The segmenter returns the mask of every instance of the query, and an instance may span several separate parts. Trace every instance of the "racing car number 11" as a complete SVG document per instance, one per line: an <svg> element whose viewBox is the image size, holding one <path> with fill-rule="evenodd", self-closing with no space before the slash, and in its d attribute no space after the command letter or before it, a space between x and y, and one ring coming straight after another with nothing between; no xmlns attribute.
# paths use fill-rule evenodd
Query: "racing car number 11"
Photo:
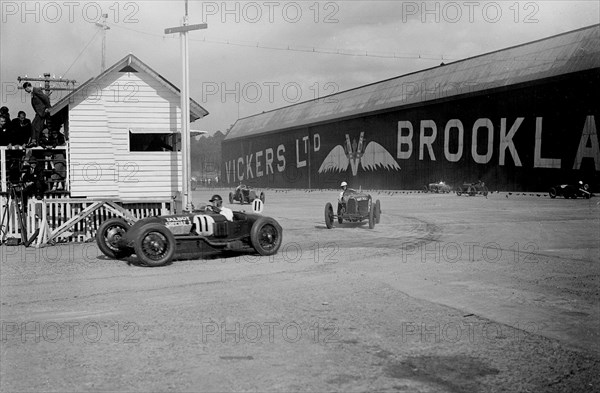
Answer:
<svg viewBox="0 0 600 393"><path fill-rule="evenodd" d="M209 236L213 235L213 225L215 222L211 216L207 215L197 215L193 217L193 221L195 225L197 231L199 235L205 236Z"/></svg>

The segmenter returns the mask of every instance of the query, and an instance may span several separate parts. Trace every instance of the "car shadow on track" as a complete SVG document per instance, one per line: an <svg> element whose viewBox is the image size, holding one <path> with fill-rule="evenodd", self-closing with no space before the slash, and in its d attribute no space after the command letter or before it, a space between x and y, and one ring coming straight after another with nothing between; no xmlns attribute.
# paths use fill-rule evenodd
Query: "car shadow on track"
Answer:
<svg viewBox="0 0 600 393"><path fill-rule="evenodd" d="M191 252L177 252L173 260L166 264L158 267L163 267L172 265L174 262L183 261L191 261L198 260L204 262L215 260L219 260L238 259L242 257L259 257L258 253L251 249L244 249L240 250L207 250ZM102 261L117 261L124 262L128 266L146 268L151 267L141 263L135 254L126 258L116 259L109 258L108 256L102 255L97 256L96 259Z"/></svg>

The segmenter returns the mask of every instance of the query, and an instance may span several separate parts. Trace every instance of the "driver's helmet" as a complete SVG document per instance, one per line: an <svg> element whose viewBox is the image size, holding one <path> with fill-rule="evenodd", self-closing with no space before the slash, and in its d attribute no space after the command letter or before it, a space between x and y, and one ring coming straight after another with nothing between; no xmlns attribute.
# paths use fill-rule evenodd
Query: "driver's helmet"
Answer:
<svg viewBox="0 0 600 393"><path fill-rule="evenodd" d="M578 184L583 185L583 182L581 181L578 182L580 183Z"/></svg>
<svg viewBox="0 0 600 393"><path fill-rule="evenodd" d="M347 183L344 181L343 181L340 186L341 187L347 187Z"/></svg>
<svg viewBox="0 0 600 393"><path fill-rule="evenodd" d="M210 202L214 205L218 207L221 207L223 203L222 197L220 195L216 194L214 195L213 195L209 201Z"/></svg>

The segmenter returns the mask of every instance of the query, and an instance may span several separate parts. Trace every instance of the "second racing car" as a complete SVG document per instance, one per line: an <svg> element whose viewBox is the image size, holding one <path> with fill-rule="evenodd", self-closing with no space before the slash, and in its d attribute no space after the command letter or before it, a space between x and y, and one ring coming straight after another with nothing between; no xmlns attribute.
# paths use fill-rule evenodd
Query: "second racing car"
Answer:
<svg viewBox="0 0 600 393"><path fill-rule="evenodd" d="M375 225L380 222L381 208L379 199L373 202L371 195L350 188L345 189L345 182L342 184L343 190L338 201L337 214L335 214L331 203L326 203L324 214L326 227L329 229L333 228L333 224L336 219L340 225L345 221L355 223L359 223L368 220L369 229L373 229Z"/></svg>

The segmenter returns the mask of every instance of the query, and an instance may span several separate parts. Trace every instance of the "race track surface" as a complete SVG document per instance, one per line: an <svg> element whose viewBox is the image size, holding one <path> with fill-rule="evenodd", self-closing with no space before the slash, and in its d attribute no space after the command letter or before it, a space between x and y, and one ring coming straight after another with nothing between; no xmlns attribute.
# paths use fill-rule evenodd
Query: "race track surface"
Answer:
<svg viewBox="0 0 600 393"><path fill-rule="evenodd" d="M282 249L273 257L260 257L250 254L205 252L182 256L167 267L149 268L138 265L135 255L122 261L105 258L94 243L67 244L41 249L1 246L0 277L1 323L0 392L190 392L194 391L353 392L575 392L600 391L600 203L599 198L571 200L551 199L542 194L491 193L489 198L401 192L371 192L382 204L381 222L371 231L367 225L343 224L327 230L324 223L325 202L336 203L337 192L266 190L265 215L275 217L284 229ZM215 190L194 191L194 201L207 201ZM235 204L234 210L251 208ZM229 190L218 191L225 197Z"/></svg>

